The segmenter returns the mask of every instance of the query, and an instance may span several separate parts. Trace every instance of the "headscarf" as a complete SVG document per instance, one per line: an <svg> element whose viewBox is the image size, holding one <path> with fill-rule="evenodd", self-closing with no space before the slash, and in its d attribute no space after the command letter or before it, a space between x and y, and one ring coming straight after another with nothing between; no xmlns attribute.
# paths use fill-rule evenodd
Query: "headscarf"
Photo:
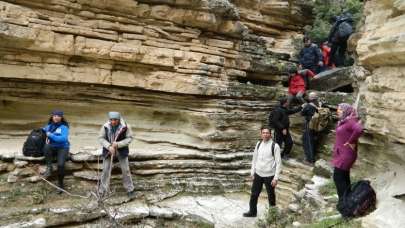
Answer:
<svg viewBox="0 0 405 228"><path fill-rule="evenodd" d="M342 110L342 115L338 123L338 126L342 124L351 119L357 119L358 117L358 115L356 109L351 105L346 103L342 103L338 105L338 108Z"/></svg>

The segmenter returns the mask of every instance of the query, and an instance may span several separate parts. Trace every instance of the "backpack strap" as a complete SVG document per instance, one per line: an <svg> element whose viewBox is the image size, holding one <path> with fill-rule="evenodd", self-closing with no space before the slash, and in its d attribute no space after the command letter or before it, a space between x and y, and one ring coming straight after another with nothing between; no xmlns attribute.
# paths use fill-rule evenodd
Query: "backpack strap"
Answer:
<svg viewBox="0 0 405 228"><path fill-rule="evenodd" d="M259 141L255 149L257 152L262 142L262 140L259 140Z"/></svg>
<svg viewBox="0 0 405 228"><path fill-rule="evenodd" d="M274 157L275 143L276 142L272 141L271 150L273 158ZM255 149L257 152L262 142L262 140L260 140L257 145Z"/></svg>

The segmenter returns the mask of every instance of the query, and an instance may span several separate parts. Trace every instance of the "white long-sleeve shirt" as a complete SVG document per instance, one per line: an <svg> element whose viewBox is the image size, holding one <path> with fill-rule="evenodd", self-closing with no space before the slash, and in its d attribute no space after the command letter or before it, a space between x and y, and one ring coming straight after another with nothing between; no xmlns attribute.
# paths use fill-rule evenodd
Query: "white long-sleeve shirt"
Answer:
<svg viewBox="0 0 405 228"><path fill-rule="evenodd" d="M266 141L268 142L262 141L258 149L259 142L256 144L255 149L253 156L251 170L252 177L255 173L262 177L267 177L274 176L274 179L278 180L282 165L279 145L275 142L274 151L274 155L273 157L271 149L273 140Z"/></svg>

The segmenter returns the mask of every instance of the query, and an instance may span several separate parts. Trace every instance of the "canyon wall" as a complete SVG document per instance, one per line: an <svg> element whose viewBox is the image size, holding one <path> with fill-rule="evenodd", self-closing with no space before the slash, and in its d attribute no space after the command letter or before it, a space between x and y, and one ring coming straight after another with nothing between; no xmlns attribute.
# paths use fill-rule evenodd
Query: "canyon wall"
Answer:
<svg viewBox="0 0 405 228"><path fill-rule="evenodd" d="M71 127L71 151L73 163L96 162L101 149L96 141L99 128L107 119L106 113L111 110L120 111L135 133L135 139L130 148L131 169L138 183L137 189L144 190L175 188L186 192L203 191L216 192L241 190L247 187L252 147L259 137L260 126L265 124L269 111L277 102L278 97L285 94L286 90L280 83L286 79L285 66L291 63L290 55L295 51L296 41L301 42L303 23L310 23L311 7L308 1L257 1L195 0L191 1L169 0L136 1L130 0L109 1L79 0L29 1L11 0L0 2L0 130L1 144L0 157L6 161L21 157L22 144L29 130L45 124L52 109L63 109ZM280 189L280 201L288 201L294 191L301 186L307 167L287 164ZM72 173L77 178L98 179L91 169ZM20 177L9 177L15 181Z"/></svg>
<svg viewBox="0 0 405 228"><path fill-rule="evenodd" d="M366 218L363 225L367 227L403 227L405 223L401 212L405 209L404 197L405 193L404 178L405 144L405 95L405 35L405 1L366 1L364 9L365 21L360 31L356 50L358 57L358 64L366 68L371 74L359 76L359 107L366 130L365 135L361 138L360 155L360 162L354 170L362 175L372 179L377 191L378 205L377 210Z"/></svg>

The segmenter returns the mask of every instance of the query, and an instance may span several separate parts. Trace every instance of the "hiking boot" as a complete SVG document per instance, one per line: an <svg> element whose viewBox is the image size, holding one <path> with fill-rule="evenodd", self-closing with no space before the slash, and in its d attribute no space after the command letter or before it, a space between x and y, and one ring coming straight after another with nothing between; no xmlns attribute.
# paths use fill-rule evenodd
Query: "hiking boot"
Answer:
<svg viewBox="0 0 405 228"><path fill-rule="evenodd" d="M135 190L128 192L127 195L129 199L134 199L136 197Z"/></svg>
<svg viewBox="0 0 405 228"><path fill-rule="evenodd" d="M42 174L44 178L47 178L51 176L53 170L52 169L52 165L47 165L46 171Z"/></svg>
<svg viewBox="0 0 405 228"><path fill-rule="evenodd" d="M245 217L256 217L257 215L257 213L254 213L250 211L247 211L249 212L243 213L244 218Z"/></svg>

